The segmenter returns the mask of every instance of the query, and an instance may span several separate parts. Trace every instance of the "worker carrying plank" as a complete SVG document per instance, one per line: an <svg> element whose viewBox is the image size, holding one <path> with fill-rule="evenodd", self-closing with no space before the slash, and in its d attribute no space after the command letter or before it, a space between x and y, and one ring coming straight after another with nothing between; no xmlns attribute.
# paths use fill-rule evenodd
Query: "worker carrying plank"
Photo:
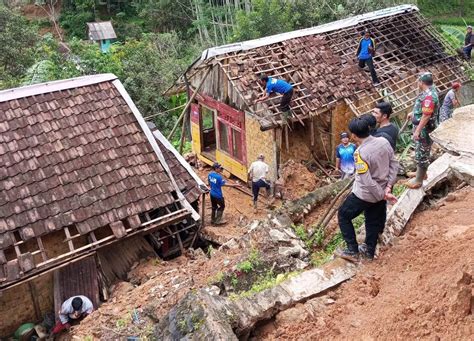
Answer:
<svg viewBox="0 0 474 341"><path fill-rule="evenodd" d="M375 55L376 48L375 41L371 36L371 32L366 28L359 42L358 47L356 52L356 56L358 59L359 68L363 69L367 65L369 69L373 83L374 85L378 85L379 81L374 67L373 58Z"/></svg>
<svg viewBox="0 0 474 341"><path fill-rule="evenodd" d="M351 261L358 261L360 254L369 260L374 258L379 233L383 231L386 219L386 201L393 203L397 201L396 197L390 192L395 182L399 164L395 157L394 152L390 144L385 138L370 136L368 120L361 118L353 118L349 124L349 129L352 134L352 138L358 146L354 154L356 172L351 194L345 199L338 211L338 222L343 237L347 245L345 249L336 251L336 255ZM357 240L352 220L361 214L364 212L366 233L365 243L359 246Z"/></svg>
<svg viewBox="0 0 474 341"><path fill-rule="evenodd" d="M256 103L264 101L269 98L272 93L278 93L283 95L281 99L279 108L283 114L283 117L285 121L291 116L290 109L290 104L292 99L293 93L293 86L289 83L283 80L270 77L263 73L260 77L260 81L265 88L263 96L256 100Z"/></svg>
<svg viewBox="0 0 474 341"><path fill-rule="evenodd" d="M81 295L71 297L65 301L63 303L59 312L59 320L53 329L52 334L57 334L66 329L70 328L72 322L77 321L92 313L93 309L93 303L88 297Z"/></svg>
<svg viewBox="0 0 474 341"><path fill-rule="evenodd" d="M407 187L412 189L421 188L424 179L427 177L427 171L430 161L430 154L433 141L431 139L429 135L436 127L437 118L439 103L438 95L433 83L432 73L426 72L419 77L418 84L420 92L415 101L413 112L408 114L407 119L412 120L413 126L413 139L415 143L415 160L417 164L417 170L412 179L406 183Z"/></svg>

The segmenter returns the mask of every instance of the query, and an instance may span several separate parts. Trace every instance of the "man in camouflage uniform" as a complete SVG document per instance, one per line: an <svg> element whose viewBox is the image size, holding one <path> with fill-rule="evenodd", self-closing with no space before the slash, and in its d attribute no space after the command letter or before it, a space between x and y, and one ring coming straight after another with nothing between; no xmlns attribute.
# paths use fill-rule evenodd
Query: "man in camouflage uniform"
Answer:
<svg viewBox="0 0 474 341"><path fill-rule="evenodd" d="M417 170L415 176L407 183L407 187L412 189L421 188L424 179L427 177L427 171L429 163L432 141L429 135L436 127L437 116L439 105L439 101L437 92L433 84L433 78L431 73L427 72L421 75L418 82L420 93L416 99L413 112L408 115L408 119L412 119L413 125L413 139L415 142L415 160L417 164Z"/></svg>

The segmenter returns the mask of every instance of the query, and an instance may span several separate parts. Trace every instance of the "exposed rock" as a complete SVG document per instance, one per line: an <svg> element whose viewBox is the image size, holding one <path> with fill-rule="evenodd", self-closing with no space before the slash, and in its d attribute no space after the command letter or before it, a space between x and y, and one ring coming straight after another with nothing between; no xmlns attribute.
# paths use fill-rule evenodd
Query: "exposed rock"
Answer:
<svg viewBox="0 0 474 341"><path fill-rule="evenodd" d="M271 229L269 232L269 234L272 240L277 243L280 242L288 242L290 241L290 237L285 233L275 229Z"/></svg>
<svg viewBox="0 0 474 341"><path fill-rule="evenodd" d="M239 247L239 243L233 238L223 244L222 245L219 249L220 250L233 249L237 249Z"/></svg>
<svg viewBox="0 0 474 341"><path fill-rule="evenodd" d="M278 248L278 252L280 255L287 256L293 256L302 257L300 258L306 257L309 253L308 251L304 249L300 246L298 245L294 245L296 246L288 247L280 247Z"/></svg>
<svg viewBox="0 0 474 341"><path fill-rule="evenodd" d="M283 311L277 314L275 318L275 322L277 326L281 326L291 324L298 322L301 322L307 319L309 314L308 313L304 305L302 304L297 304L296 306Z"/></svg>

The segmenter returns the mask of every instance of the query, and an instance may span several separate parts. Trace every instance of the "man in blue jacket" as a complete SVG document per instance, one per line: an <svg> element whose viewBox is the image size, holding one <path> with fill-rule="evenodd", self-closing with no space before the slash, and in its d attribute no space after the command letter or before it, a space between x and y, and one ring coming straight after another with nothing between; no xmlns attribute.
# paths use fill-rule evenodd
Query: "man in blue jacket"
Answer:
<svg viewBox="0 0 474 341"><path fill-rule="evenodd" d="M372 80L374 85L378 85L379 83L373 62L373 57L375 53L376 48L375 41L371 36L370 32L367 28L364 32L364 34L360 40L356 54L359 62L359 67L363 68L367 65L371 74Z"/></svg>
<svg viewBox="0 0 474 341"><path fill-rule="evenodd" d="M278 93L283 95L280 104L279 108L283 114L285 121L290 115L290 104L293 94L293 86L289 83L283 80L270 77L263 73L260 77L260 81L265 87L265 92L263 96L257 99L257 103L264 101L269 98L272 93Z"/></svg>
<svg viewBox="0 0 474 341"><path fill-rule="evenodd" d="M223 219L223 215L225 207L225 202L222 190L222 186L235 187L243 187L238 184L233 184L227 183L222 175L223 167L217 162L212 165L213 170L209 173L208 178L208 183L210 187L211 213L211 225L221 225L227 223Z"/></svg>

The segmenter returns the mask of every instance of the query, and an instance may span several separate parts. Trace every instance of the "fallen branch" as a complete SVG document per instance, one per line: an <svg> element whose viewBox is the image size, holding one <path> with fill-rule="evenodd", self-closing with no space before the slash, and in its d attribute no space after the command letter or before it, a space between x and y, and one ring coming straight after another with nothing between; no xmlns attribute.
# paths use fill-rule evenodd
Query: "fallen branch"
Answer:
<svg viewBox="0 0 474 341"><path fill-rule="evenodd" d="M306 215L317 206L332 196L340 192L353 180L348 179L344 179L333 183L319 188L314 191L307 194L301 198L296 200L286 202L284 206L275 211L276 215L288 215L293 222L299 222Z"/></svg>
<svg viewBox="0 0 474 341"><path fill-rule="evenodd" d="M315 233L316 233L317 229L325 229L327 224L331 220L335 213L339 208L340 204L336 207L335 206L336 203L341 196L349 190L354 182L355 178L352 178L350 182L348 182L346 186L334 197L325 213L320 219L316 226L316 229L312 232L310 233L309 238L312 238Z"/></svg>

